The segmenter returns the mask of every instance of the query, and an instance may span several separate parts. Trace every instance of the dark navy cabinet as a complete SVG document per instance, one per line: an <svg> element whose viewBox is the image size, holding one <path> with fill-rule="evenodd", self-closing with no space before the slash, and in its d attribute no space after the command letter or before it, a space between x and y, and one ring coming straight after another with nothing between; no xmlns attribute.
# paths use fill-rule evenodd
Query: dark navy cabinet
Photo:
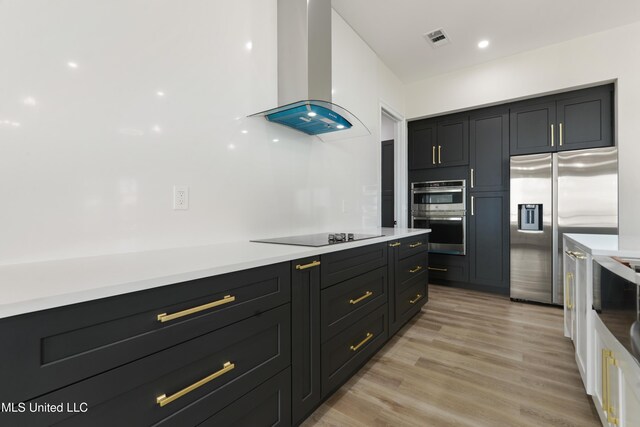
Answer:
<svg viewBox="0 0 640 427"><path fill-rule="evenodd" d="M501 108L485 109L471 113L469 121L470 133L470 142L469 147L470 155L469 192L484 191L507 191L509 187L509 111L507 107L499 107Z"/></svg>
<svg viewBox="0 0 640 427"><path fill-rule="evenodd" d="M513 104L510 108L510 155L528 154L611 146L614 142L613 129L613 85L606 85L593 88L563 93Z"/></svg>

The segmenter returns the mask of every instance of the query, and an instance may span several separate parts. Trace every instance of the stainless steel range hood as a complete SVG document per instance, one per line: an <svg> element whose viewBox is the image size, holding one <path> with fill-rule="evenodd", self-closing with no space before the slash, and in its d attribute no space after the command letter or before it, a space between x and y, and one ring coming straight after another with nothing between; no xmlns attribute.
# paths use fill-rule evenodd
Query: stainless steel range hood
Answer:
<svg viewBox="0 0 640 427"><path fill-rule="evenodd" d="M332 102L332 80L331 0L278 0L278 107L254 114L251 116L263 116L269 121L287 126L309 135L317 135L324 139L341 139L333 137L325 138L328 133L339 132L346 138L371 134L361 121L346 109Z"/></svg>

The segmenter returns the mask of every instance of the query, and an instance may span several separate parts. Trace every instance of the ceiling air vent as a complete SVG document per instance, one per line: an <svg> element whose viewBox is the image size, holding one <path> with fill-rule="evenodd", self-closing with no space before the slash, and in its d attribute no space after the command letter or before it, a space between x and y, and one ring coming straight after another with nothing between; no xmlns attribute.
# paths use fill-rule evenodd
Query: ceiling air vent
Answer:
<svg viewBox="0 0 640 427"><path fill-rule="evenodd" d="M424 34L423 37L435 48L440 47L450 43L449 37L445 33L443 29L438 29Z"/></svg>

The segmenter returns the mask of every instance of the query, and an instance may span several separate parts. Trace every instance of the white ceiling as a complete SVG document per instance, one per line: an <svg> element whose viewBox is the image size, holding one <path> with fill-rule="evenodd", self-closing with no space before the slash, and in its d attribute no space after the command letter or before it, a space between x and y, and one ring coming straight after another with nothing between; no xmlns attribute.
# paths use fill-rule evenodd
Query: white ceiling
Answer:
<svg viewBox="0 0 640 427"><path fill-rule="evenodd" d="M333 7L371 47L390 68L406 83L532 49L612 28L640 20L640 0L533 0L439 0L332 0ZM450 44L435 49L423 38L423 34L442 27L451 40ZM490 40L490 46L482 51L476 44L483 39ZM612 39L611 44L624 44L630 41Z"/></svg>

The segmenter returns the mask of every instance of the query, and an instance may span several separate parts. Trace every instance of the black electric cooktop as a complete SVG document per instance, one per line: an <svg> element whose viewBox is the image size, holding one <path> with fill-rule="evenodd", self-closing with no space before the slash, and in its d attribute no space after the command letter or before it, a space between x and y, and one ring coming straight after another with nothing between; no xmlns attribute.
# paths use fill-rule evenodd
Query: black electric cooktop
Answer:
<svg viewBox="0 0 640 427"><path fill-rule="evenodd" d="M315 247L319 247L374 238L384 236L379 234L366 234L344 233L321 233L318 234L291 236L267 239L251 240L252 242L304 246Z"/></svg>

